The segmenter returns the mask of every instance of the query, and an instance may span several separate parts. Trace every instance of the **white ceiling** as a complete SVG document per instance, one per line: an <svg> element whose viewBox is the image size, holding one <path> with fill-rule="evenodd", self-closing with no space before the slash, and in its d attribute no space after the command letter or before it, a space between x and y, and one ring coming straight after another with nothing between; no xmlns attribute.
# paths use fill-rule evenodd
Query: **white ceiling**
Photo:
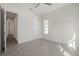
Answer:
<svg viewBox="0 0 79 59"><path fill-rule="evenodd" d="M60 8L64 6L68 5L68 3L52 3L52 6L49 6L42 3L40 5L38 8L34 8L34 6L37 4L35 3L8 3L10 4L6 4L11 6L15 7L14 6L18 8L19 6L19 8L28 10L39 15L44 15L50 12ZM33 10L29 10L32 8L33 8Z"/></svg>
<svg viewBox="0 0 79 59"><path fill-rule="evenodd" d="M46 4L41 4L38 8L34 8L34 10L32 12L36 13L40 15L44 15L50 12L60 8L65 6L69 4L67 3L52 3L52 6L44 5Z"/></svg>

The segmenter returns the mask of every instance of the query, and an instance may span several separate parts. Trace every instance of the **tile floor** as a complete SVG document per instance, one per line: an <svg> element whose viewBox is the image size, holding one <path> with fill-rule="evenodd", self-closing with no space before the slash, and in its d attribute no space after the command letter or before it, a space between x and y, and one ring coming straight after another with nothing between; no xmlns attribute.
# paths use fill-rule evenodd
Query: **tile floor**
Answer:
<svg viewBox="0 0 79 59"><path fill-rule="evenodd" d="M72 56L79 55L78 51L79 53L79 50L72 50L68 47L66 45L55 42L49 40L43 39L38 39L28 42L20 44L14 43L15 44L11 44L7 46L7 50L6 53L2 53L1 56Z"/></svg>

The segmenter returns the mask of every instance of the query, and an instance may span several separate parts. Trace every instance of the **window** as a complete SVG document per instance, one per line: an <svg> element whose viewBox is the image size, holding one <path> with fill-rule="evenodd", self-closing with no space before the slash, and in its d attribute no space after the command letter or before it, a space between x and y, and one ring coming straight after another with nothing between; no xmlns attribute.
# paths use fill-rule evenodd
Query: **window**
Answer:
<svg viewBox="0 0 79 59"><path fill-rule="evenodd" d="M43 21L44 29L44 34L48 34L48 19Z"/></svg>

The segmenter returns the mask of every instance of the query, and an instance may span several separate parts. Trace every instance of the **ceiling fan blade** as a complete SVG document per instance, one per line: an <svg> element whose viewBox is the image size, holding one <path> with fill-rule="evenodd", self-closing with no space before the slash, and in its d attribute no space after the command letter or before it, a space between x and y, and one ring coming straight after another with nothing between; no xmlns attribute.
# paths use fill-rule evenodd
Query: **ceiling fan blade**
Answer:
<svg viewBox="0 0 79 59"><path fill-rule="evenodd" d="M43 3L46 5L52 5L52 3Z"/></svg>
<svg viewBox="0 0 79 59"><path fill-rule="evenodd" d="M36 8L41 4L39 3L34 7Z"/></svg>

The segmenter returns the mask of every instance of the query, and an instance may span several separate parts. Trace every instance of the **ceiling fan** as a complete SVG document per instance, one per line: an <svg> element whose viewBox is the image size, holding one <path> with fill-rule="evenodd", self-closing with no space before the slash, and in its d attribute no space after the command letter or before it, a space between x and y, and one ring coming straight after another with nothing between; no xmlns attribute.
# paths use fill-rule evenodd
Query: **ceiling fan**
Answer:
<svg viewBox="0 0 79 59"><path fill-rule="evenodd" d="M51 6L53 4L51 3L42 3L45 5ZM35 8L39 7L41 3L37 3L35 7Z"/></svg>
<svg viewBox="0 0 79 59"><path fill-rule="evenodd" d="M38 8L41 4L41 3L36 3L36 6L35 4L34 8ZM52 6L52 3L43 3L45 5ZM33 10L33 8L29 9L32 10Z"/></svg>

